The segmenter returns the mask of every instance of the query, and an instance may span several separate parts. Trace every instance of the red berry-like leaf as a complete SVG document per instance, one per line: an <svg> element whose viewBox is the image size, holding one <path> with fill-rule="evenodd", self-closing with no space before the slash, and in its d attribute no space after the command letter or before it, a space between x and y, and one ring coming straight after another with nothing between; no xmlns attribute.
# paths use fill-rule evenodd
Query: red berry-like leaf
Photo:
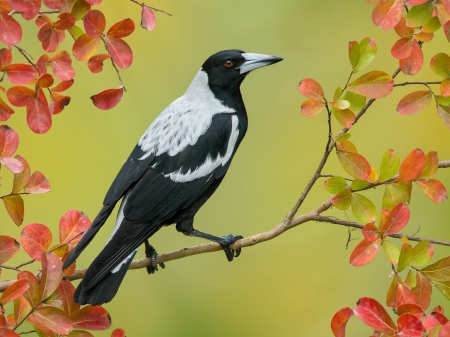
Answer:
<svg viewBox="0 0 450 337"><path fill-rule="evenodd" d="M390 235L398 232L405 227L409 220L410 214L409 208L406 204L402 203L392 209L386 219L386 220L381 229L382 235Z"/></svg>
<svg viewBox="0 0 450 337"><path fill-rule="evenodd" d="M83 34L75 41L73 46L72 51L76 59L80 61L88 60L97 50L100 42L100 38L93 38L87 34Z"/></svg>
<svg viewBox="0 0 450 337"><path fill-rule="evenodd" d="M102 91L97 94L90 97L96 107L103 110L108 110L114 107L119 103L124 91L123 87L122 86L116 89L107 89Z"/></svg>
<svg viewBox="0 0 450 337"><path fill-rule="evenodd" d="M50 89L53 92L60 92L64 91L68 89L73 85L74 81L73 79L68 81L63 81L57 84L57 85Z"/></svg>
<svg viewBox="0 0 450 337"><path fill-rule="evenodd" d="M24 204L23 200L21 196L16 194L17 195L12 195L4 197L3 200L7 211L11 218L17 226L19 226L23 223L24 213Z"/></svg>
<svg viewBox="0 0 450 337"><path fill-rule="evenodd" d="M402 18L403 10L403 6L404 0L389 0L384 2L379 3L374 9L372 13L372 20L374 24L383 29L391 29L395 27Z"/></svg>
<svg viewBox="0 0 450 337"><path fill-rule="evenodd" d="M14 111L0 96L0 121L7 121L14 112Z"/></svg>
<svg viewBox="0 0 450 337"><path fill-rule="evenodd" d="M375 257L379 250L381 246L381 238L371 241L364 239L356 246L352 253L350 257L350 264L354 266L362 266L367 264L371 262Z"/></svg>
<svg viewBox="0 0 450 337"><path fill-rule="evenodd" d="M0 303L2 306L12 301L13 301L19 297L29 289L30 285L29 281L25 279L18 279L3 292L0 298Z"/></svg>
<svg viewBox="0 0 450 337"><path fill-rule="evenodd" d="M321 101L324 96L324 92L322 88L318 82L313 79L307 78L305 78L299 83L298 88L299 92L304 96L310 99Z"/></svg>
<svg viewBox="0 0 450 337"><path fill-rule="evenodd" d="M371 168L370 165L364 157L356 153L350 152L341 151L337 151L338 158L341 164L345 171L355 178L361 180L366 180L369 176L371 172Z"/></svg>
<svg viewBox="0 0 450 337"><path fill-rule="evenodd" d="M380 71L372 71L363 75L348 85L348 90L351 92L362 95L368 97L376 99L384 97L392 91L393 87L394 81L391 76L384 72Z"/></svg>
<svg viewBox="0 0 450 337"><path fill-rule="evenodd" d="M104 330L110 327L111 323L111 319L109 314L103 307L99 306L95 306L87 305L80 310L73 318L73 324L75 328L87 329L92 330Z"/></svg>
<svg viewBox="0 0 450 337"><path fill-rule="evenodd" d="M38 171L37 171L33 173L24 189L24 192L34 194L40 194L49 192L51 190L50 185L48 181L42 173Z"/></svg>
<svg viewBox="0 0 450 337"><path fill-rule="evenodd" d="M447 191L444 185L439 181L434 179L429 179L431 180L417 180L416 183L424 192L426 196L436 203L439 203L447 199L448 199Z"/></svg>
<svg viewBox="0 0 450 337"><path fill-rule="evenodd" d="M6 13L0 11L0 41L10 46L16 45L21 41L22 35L22 29L19 23L13 18Z"/></svg>
<svg viewBox="0 0 450 337"><path fill-rule="evenodd" d="M0 264L4 264L6 262L10 259L19 251L20 247L19 243L13 238L8 236L2 235L0 235Z"/></svg>
<svg viewBox="0 0 450 337"><path fill-rule="evenodd" d="M44 307L40 307L33 312L26 320L30 322L35 325L47 335L54 336L54 334L68 335L72 329L73 325L69 317L61 310L51 306L46 306Z"/></svg>
<svg viewBox="0 0 450 337"><path fill-rule="evenodd" d="M402 38L395 43L391 49L391 52L392 56L398 59L403 59L409 57L412 51L412 39L410 38Z"/></svg>
<svg viewBox="0 0 450 337"><path fill-rule="evenodd" d="M46 133L50 129L52 124L52 120L50 112L47 104L46 104L36 97L28 104L26 109L27 115L27 123L31 130L36 133L41 134Z"/></svg>
<svg viewBox="0 0 450 337"><path fill-rule="evenodd" d="M429 104L431 102L432 96L431 92L428 89L423 91L418 91L411 93L407 95L401 99L397 106L397 112L403 115L412 115L417 114L423 111Z"/></svg>
<svg viewBox="0 0 450 337"><path fill-rule="evenodd" d="M345 331L346 325L348 321L353 315L353 311L352 309L347 307L340 310L334 315L331 321L331 328L335 337L345 337ZM117 337L119 336L118 334ZM122 337L124 336L123 334Z"/></svg>
<svg viewBox="0 0 450 337"><path fill-rule="evenodd" d="M119 38L114 38L107 35L105 39L107 44L110 55L113 60L119 68L124 69L128 67L132 64L133 58L132 50L127 43L123 40Z"/></svg>
<svg viewBox="0 0 450 337"><path fill-rule="evenodd" d="M32 258L36 260L41 260L42 254L46 252L50 246L52 239L52 235L50 231L46 226L42 224L35 223L26 226L23 229L20 236L20 241L24 249L28 255Z"/></svg>
<svg viewBox="0 0 450 337"><path fill-rule="evenodd" d="M32 102L34 98L35 92L35 91L27 87L21 86L14 86L10 88L9 88L7 92L7 97L11 104L15 106L20 107L26 106Z"/></svg>
<svg viewBox="0 0 450 337"><path fill-rule="evenodd" d="M424 58L422 50L417 40L413 39L412 42L412 50L410 55L406 58L400 60L400 67L403 73L407 75L413 75L417 73L421 68L423 64L424 60Z"/></svg>
<svg viewBox="0 0 450 337"><path fill-rule="evenodd" d="M364 297L359 300L356 306L353 310L356 316L360 318L365 324L374 329L383 333L392 334L396 330L396 326L382 305L375 300L371 298Z"/></svg>
<svg viewBox="0 0 450 337"><path fill-rule="evenodd" d="M12 156L17 149L19 142L19 137L16 131L6 125L1 125L0 128L0 157L8 157Z"/></svg>
<svg viewBox="0 0 450 337"><path fill-rule="evenodd" d="M26 84L34 80L36 74L36 70L33 66L25 64L10 64L2 69L7 75L9 81L15 84Z"/></svg>
<svg viewBox="0 0 450 337"><path fill-rule="evenodd" d="M97 10L89 10L85 15L83 19L83 21L86 33L93 38L97 38L101 37L104 31L106 26L106 22L104 14L101 11Z"/></svg>
<svg viewBox="0 0 450 337"><path fill-rule="evenodd" d="M141 21L141 27L142 27L150 31L154 29L155 27L156 22L156 18L152 10L148 7L143 4L142 6Z"/></svg>
<svg viewBox="0 0 450 337"><path fill-rule="evenodd" d="M414 315L409 313L405 313L400 316L397 321L397 334L400 336L423 336L424 332L424 328L420 320Z"/></svg>
<svg viewBox="0 0 450 337"><path fill-rule="evenodd" d="M407 156L400 166L399 171L399 175L396 181L410 181L416 178L420 173L424 167L425 163L425 155L421 149L415 149Z"/></svg>
<svg viewBox="0 0 450 337"><path fill-rule="evenodd" d="M128 18L120 21L116 23L108 30L107 35L114 38L123 38L128 36L134 31L135 27L134 21Z"/></svg>
<svg viewBox="0 0 450 337"><path fill-rule="evenodd" d="M36 82L35 87L47 88L51 86L54 82L53 76L52 75L47 73L48 74L44 74L39 77Z"/></svg>
<svg viewBox="0 0 450 337"><path fill-rule="evenodd" d="M68 211L61 217L59 225L60 241L62 243L69 243L69 242L73 245L79 242L82 236L79 234L86 231L89 227L91 223L88 217L83 213L79 211L75 210Z"/></svg>
<svg viewBox="0 0 450 337"><path fill-rule="evenodd" d="M49 105L49 110L51 114L59 114L64 108L66 106L70 103L71 99L71 97L70 96L62 95L52 92L51 95L51 101Z"/></svg>
<svg viewBox="0 0 450 337"><path fill-rule="evenodd" d="M91 72L93 73L97 73L102 71L103 67L103 63L105 60L110 58L110 55L108 54L99 54L91 57L88 61L88 66Z"/></svg>

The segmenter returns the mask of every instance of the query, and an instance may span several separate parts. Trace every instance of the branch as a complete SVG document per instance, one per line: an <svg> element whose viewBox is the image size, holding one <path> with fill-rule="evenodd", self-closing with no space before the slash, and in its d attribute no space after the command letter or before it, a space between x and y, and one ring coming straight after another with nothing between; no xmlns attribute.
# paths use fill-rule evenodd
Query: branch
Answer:
<svg viewBox="0 0 450 337"><path fill-rule="evenodd" d="M166 12L163 10L152 7L149 6L144 4L145 3L139 3L138 1L134 0L129 0L132 2L138 4L138 5L147 7L155 11L163 13L169 16L173 16L173 15L167 12Z"/></svg>
<svg viewBox="0 0 450 337"><path fill-rule="evenodd" d="M36 65L32 60L33 58L28 52L17 45L13 46L21 53L28 62L28 63L34 67L39 75L41 75Z"/></svg>
<svg viewBox="0 0 450 337"><path fill-rule="evenodd" d="M433 81L431 82L406 82L395 84L392 86L394 87L410 85L425 85L427 86L431 84L441 84L441 81Z"/></svg>

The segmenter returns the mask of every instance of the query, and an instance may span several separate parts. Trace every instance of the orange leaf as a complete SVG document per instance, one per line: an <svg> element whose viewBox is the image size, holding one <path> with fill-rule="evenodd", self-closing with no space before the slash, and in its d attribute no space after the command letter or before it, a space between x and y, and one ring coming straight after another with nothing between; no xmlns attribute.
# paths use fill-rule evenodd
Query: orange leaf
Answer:
<svg viewBox="0 0 450 337"><path fill-rule="evenodd" d="M381 28L386 30L394 28L398 24L402 17L404 0L389 0L378 4L374 9L372 13L372 20L374 24Z"/></svg>
<svg viewBox="0 0 450 337"><path fill-rule="evenodd" d="M424 60L424 58L422 50L417 40L413 39L412 42L412 50L410 55L406 58L400 60L400 67L403 73L407 75L413 75L417 73L421 68L423 64Z"/></svg>
<svg viewBox="0 0 450 337"><path fill-rule="evenodd" d="M10 259L19 251L20 247L19 243L13 238L8 236L2 235L0 235L0 264L2 264L6 262Z"/></svg>
<svg viewBox="0 0 450 337"><path fill-rule="evenodd" d="M448 197L446 189L444 185L439 181L434 179L429 179L431 180L417 180L416 183L423 191L428 198L437 203L439 203L447 199L448 199Z"/></svg>
<svg viewBox="0 0 450 337"><path fill-rule="evenodd" d="M306 79L301 80L298 86L298 89L301 94L306 97L310 99L321 101L324 96L324 92L322 88L318 82L313 79L309 78L304 78Z"/></svg>
<svg viewBox="0 0 450 337"><path fill-rule="evenodd" d="M114 107L119 103L124 91L123 87L122 86L116 89L107 89L102 91L97 94L90 97L96 107L103 110L108 110Z"/></svg>
<svg viewBox="0 0 450 337"><path fill-rule="evenodd" d="M364 239L357 245L351 254L350 259L350 264L354 266L362 266L367 264L371 262L375 257L381 246L381 238L371 241Z"/></svg>
<svg viewBox="0 0 450 337"><path fill-rule="evenodd" d="M397 112L403 115L412 115L417 114L421 112L428 106L431 101L432 95L428 89L423 91L418 91L411 93L407 95L401 99L397 106Z"/></svg>
<svg viewBox="0 0 450 337"><path fill-rule="evenodd" d="M99 54L91 57L88 61L88 66L90 70L92 73L96 73L101 72L103 67L103 63L105 60L110 58L109 54Z"/></svg>
<svg viewBox="0 0 450 337"><path fill-rule="evenodd" d="M50 191L50 185L48 181L42 173L38 171L37 171L33 173L24 189L24 192L34 194L39 194L46 193Z"/></svg>
<svg viewBox="0 0 450 337"><path fill-rule="evenodd" d="M335 337L345 337L345 331L346 325L348 321L353 315L353 311L352 309L347 307L340 310L334 315L331 321L331 328Z"/></svg>
<svg viewBox="0 0 450 337"><path fill-rule="evenodd" d="M7 288L2 294L0 298L0 303L2 306L16 299L29 289L30 285L30 283L25 279L19 279L16 281Z"/></svg>
<svg viewBox="0 0 450 337"><path fill-rule="evenodd" d="M100 42L100 38L93 38L87 34L83 34L75 41L73 46L72 51L76 59L80 61L88 60L97 50Z"/></svg>
<svg viewBox="0 0 450 337"><path fill-rule="evenodd" d="M411 181L415 179L420 173L423 170L425 162L425 156L422 150L416 149L409 154L401 164L399 170L399 175L396 180L405 182L406 181Z"/></svg>
<svg viewBox="0 0 450 337"><path fill-rule="evenodd" d="M99 38L101 37L106 25L106 22L104 14L101 11L97 10L89 10L85 15L83 18L83 21L86 33L91 37L94 38Z"/></svg>
<svg viewBox="0 0 450 337"><path fill-rule="evenodd" d="M69 243L69 242L73 245L80 241L82 236L79 234L86 231L89 227L91 223L88 217L83 213L79 211L75 210L69 210L63 214L60 220L59 227L60 243Z"/></svg>
<svg viewBox="0 0 450 337"><path fill-rule="evenodd" d="M371 168L370 165L364 157L356 153L350 152L341 151L337 151L338 158L341 164L345 171L355 178L361 180L366 180L369 176L371 172Z"/></svg>
<svg viewBox="0 0 450 337"><path fill-rule="evenodd" d="M403 59L409 57L412 51L412 42L411 38L402 38L395 43L391 49L391 55L396 58L399 59Z"/></svg>
<svg viewBox="0 0 450 337"><path fill-rule="evenodd" d="M394 81L391 76L384 72L380 71L372 71L363 75L348 85L348 91L372 98L376 99L384 97L392 91L393 87Z"/></svg>
<svg viewBox="0 0 450 337"><path fill-rule="evenodd" d="M52 241L52 235L50 230L43 224L34 223L28 225L24 227L20 235L20 241L24 249L28 255L32 258L36 260L40 260L42 253L46 252L50 245Z"/></svg>
<svg viewBox="0 0 450 337"><path fill-rule="evenodd" d="M134 21L128 18L115 23L108 31L106 35L107 35L114 38L123 38L128 36L134 31L135 27Z"/></svg>

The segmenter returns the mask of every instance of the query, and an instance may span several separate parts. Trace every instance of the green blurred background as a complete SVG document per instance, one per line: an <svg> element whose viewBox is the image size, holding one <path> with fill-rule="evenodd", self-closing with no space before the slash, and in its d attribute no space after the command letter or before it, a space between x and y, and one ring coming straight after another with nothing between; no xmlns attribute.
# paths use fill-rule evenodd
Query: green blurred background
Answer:
<svg viewBox="0 0 450 337"><path fill-rule="evenodd" d="M329 99L336 87L344 85L351 70L347 55L347 42L370 36L378 43L378 54L374 62L364 71L377 69L392 73L398 64L388 53L397 35L379 29L371 23L372 7L363 1L242 0L214 1L205 0L177 1L155 0L148 4L174 14L172 18L158 12L156 29L149 33L139 27L140 7L128 1L106 1L98 8L105 13L108 27L120 19L130 17L137 23L136 31L126 39L135 53L132 67L121 72L127 91L119 105L111 111L100 111L92 105L89 96L107 88L120 86L114 71L108 61L101 74L91 74L84 63L74 62L76 73L75 84L69 92L73 101L59 116L54 116L52 129L45 135L34 135L26 126L24 109L16 109L16 113L7 123L19 132L21 141L18 153L27 159L32 169L42 171L53 185L51 194L25 196L25 225L33 222L44 223L52 229L56 243L60 216L69 209L80 209L93 219L99 210L108 187L140 136L150 123L170 102L182 95L205 59L219 50L237 48L249 52L278 55L284 58L284 62L252 73L243 83L242 91L249 116L249 131L221 187L197 215L195 224L198 229L219 235L232 234L252 235L271 229L281 222L292 207L317 166L323 152L327 131L325 113L309 120L300 114L301 97L296 88L301 78L312 77L321 83ZM168 263L166 269L150 276L143 270L129 272L113 302L105 306L112 316L112 328L124 328L128 336L331 336L330 321L334 313L344 306L352 307L361 296L374 297L384 304L391 270L382 251L369 266L354 268L348 262L350 251L345 249L348 234L346 228L329 224L306 223L268 242L244 249L241 256L230 264L222 252L191 257ZM350 132L359 152L378 168L382 155L390 146L403 158L414 148L438 151L441 159L450 159L450 131L443 126L432 106L420 115L408 117L398 115L395 110L398 100L408 92L424 89L411 87L397 89L388 98L378 101ZM414 186L411 205L412 217L404 232L422 236L450 240L448 201L438 205L429 200ZM151 241L160 253L202 243L201 239L189 238L177 233L174 227L167 227L156 234ZM424 46L425 64L415 80L438 80L428 67L429 59L438 52L449 52L448 43L440 30L432 42ZM94 242L78 261L78 268L86 268L108 238L114 222L113 215ZM34 23L30 22L20 45L37 58L42 52ZM318 183L299 212L307 212L331 196ZM4 209L0 209L1 233L18 237L21 229L15 227ZM372 331L353 318L348 326L350 336L369 335ZM334 154L323 173L344 174ZM1 195L10 191L12 177L3 169ZM380 208L383 188L364 193ZM435 290L432 306L441 304L450 309L448 301ZM450 171L441 170L437 176L450 189ZM333 210L326 213L354 221L352 213ZM450 253L448 248L437 247L434 260ZM69 36L63 46L70 51L72 41ZM25 255L19 255L11 263L25 261ZM97 336L110 336L110 331L93 333ZM2 279L13 278L14 274L3 272ZM407 81L407 77L399 75L397 81ZM361 233L354 231L353 238L361 238ZM341 129L335 122L334 133ZM351 241L351 250L358 241Z"/></svg>

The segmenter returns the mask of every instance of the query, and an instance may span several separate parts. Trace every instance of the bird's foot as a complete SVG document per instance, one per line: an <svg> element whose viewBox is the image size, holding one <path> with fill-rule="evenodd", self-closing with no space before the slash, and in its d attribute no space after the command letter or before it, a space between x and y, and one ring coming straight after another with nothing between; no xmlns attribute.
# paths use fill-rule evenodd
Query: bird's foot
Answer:
<svg viewBox="0 0 450 337"><path fill-rule="evenodd" d="M156 251L153 246L146 242L145 249L146 257L151 259L151 264L146 267L148 274L152 274L157 271L158 271L158 267L157 258L158 255ZM166 268L164 263L159 263L159 265L162 269Z"/></svg>
<svg viewBox="0 0 450 337"><path fill-rule="evenodd" d="M244 236L240 235L235 236L231 234L230 234L226 236L222 236L222 240L219 243L224 251L228 260L228 261L232 261L234 257L238 257L239 256L241 252L241 248L236 249L236 250L232 249L229 247L230 245L238 240L244 238L242 237Z"/></svg>

